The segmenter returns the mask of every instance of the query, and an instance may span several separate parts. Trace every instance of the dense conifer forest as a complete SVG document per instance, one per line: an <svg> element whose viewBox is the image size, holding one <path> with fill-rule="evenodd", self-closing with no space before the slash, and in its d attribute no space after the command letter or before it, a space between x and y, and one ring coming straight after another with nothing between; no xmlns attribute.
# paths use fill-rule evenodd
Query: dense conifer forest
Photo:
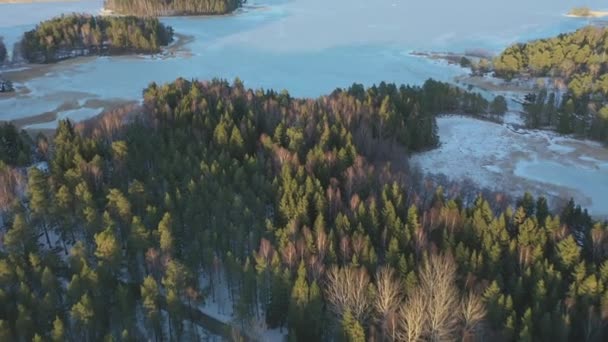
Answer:
<svg viewBox="0 0 608 342"><path fill-rule="evenodd" d="M139 18L130 16L122 17L105 17L73 14L56 18L42 22L34 29L25 33L21 43L21 51L26 60L33 63L47 63L78 56L97 54L148 53L155 53L160 52L161 47L169 44L173 38L173 32L172 28L161 23L155 18Z"/></svg>
<svg viewBox="0 0 608 342"><path fill-rule="evenodd" d="M195 340L200 338L191 327L188 307L215 300L213 287L225 287L229 291L237 326L246 328L254 320L265 321L270 328L282 328L293 341L475 340L528 341L605 340L608 336L608 236L606 223L594 221L571 201L561 212L549 210L546 200L526 194L513 204L501 195L468 201L457 188L444 189L416 180L406 166L407 152L432 148L438 144L435 117L438 113L487 111L489 106L476 96L432 80L419 87L384 84L368 88L356 84L315 100L294 98L285 92L246 89L241 82L177 80L165 85L151 84L144 92L144 107L138 111L115 111L76 126L62 120L53 138L22 139L13 126L2 130L3 141L11 141L2 152L2 235L0 253L0 340L96 341L101 340ZM49 167L20 168L18 158L26 146L34 150L32 159L48 161Z"/></svg>
<svg viewBox="0 0 608 342"><path fill-rule="evenodd" d="M242 0L145 0L105 0L105 8L120 14L136 15L141 16L156 16L179 15L199 15L226 14L235 10L241 6L244 1Z"/></svg>
<svg viewBox="0 0 608 342"><path fill-rule="evenodd" d="M562 34L554 38L545 39L514 45L506 49L493 61L494 71L497 76L507 78L530 76L535 77L549 77L544 91L528 98L527 108L528 116L527 121L529 126L534 128L545 127L553 127L562 133L571 133L608 142L608 61L605 56L608 51L608 27L589 26L572 33Z"/></svg>

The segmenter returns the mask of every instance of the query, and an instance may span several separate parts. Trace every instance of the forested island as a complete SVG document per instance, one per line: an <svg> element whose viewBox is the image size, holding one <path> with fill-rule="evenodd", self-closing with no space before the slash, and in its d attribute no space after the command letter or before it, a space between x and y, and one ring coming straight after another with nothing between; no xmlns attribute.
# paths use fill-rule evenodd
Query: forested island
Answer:
<svg viewBox="0 0 608 342"><path fill-rule="evenodd" d="M105 8L119 14L135 15L140 16L163 16L186 15L203 15L226 14L235 10L241 6L244 0L171 0L167 1L161 0L105 0L104 3Z"/></svg>
<svg viewBox="0 0 608 342"><path fill-rule="evenodd" d="M406 151L422 150L437 145L435 115L444 112L464 112L473 95L432 80L417 88L383 83L366 89L358 84L315 100L292 98L289 93L246 89L240 81L191 82L181 79L166 85L151 84L144 92L144 106L136 116L117 111L77 126L62 120L52 140L41 135L29 142L10 125L0 132L9 149L1 152L3 236L0 251L0 340L198 340L189 310L204 302L214 302L218 287L228 290L236 324L246 333L257 319L288 332L289 340L305 341L534 340L560 341L608 338L605 321L608 310L608 232L606 223L596 222L572 202L560 212L550 210L545 199L526 194L514 203L502 195L468 200L456 189L443 189L415 180L405 164L392 161L406 159ZM33 161L45 161L50 168L32 167L22 174L23 157L31 148Z"/></svg>
<svg viewBox="0 0 608 342"><path fill-rule="evenodd" d="M568 12L568 16L574 17L595 18L601 17L608 16L608 11L596 11L592 10L588 7L577 7L572 9Z"/></svg>
<svg viewBox="0 0 608 342"><path fill-rule="evenodd" d="M540 93L528 95L526 107L528 126L534 128L551 127L562 133L568 134L572 133L608 143L608 61L605 57L608 50L608 28L589 26L567 34L562 34L557 37L516 44L509 47L493 60L491 69L496 76L509 80L515 78L523 79L527 78L538 79L542 84Z"/></svg>
<svg viewBox="0 0 608 342"><path fill-rule="evenodd" d="M34 29L25 33L20 45L22 55L29 63L49 63L78 56L135 53L157 53L161 51L161 47L169 44L173 39L173 29L163 24L156 18L140 18L131 16L117 17L105 17L73 14L59 17L41 23Z"/></svg>

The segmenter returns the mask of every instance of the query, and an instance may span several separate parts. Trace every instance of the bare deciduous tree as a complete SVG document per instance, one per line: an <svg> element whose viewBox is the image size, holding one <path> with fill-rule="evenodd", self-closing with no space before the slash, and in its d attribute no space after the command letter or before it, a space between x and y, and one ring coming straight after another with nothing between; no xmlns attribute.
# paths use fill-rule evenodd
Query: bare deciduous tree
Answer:
<svg viewBox="0 0 608 342"><path fill-rule="evenodd" d="M482 300L479 296L472 293L470 293L462 300L461 307L461 324L463 331L462 333L464 341L473 340L477 337L483 335L483 324L486 314L485 306Z"/></svg>
<svg viewBox="0 0 608 342"><path fill-rule="evenodd" d="M374 303L375 309L378 315L377 319L378 319L385 336L390 336L391 340L395 340L395 325L393 321L395 318L395 313L401 303L401 287L393 269L389 267L383 267L377 272L376 279L377 294Z"/></svg>
<svg viewBox="0 0 608 342"><path fill-rule="evenodd" d="M430 255L423 265L420 275L420 286L424 296L428 302L427 311L428 336L430 341L442 341L453 340L458 328L458 318L457 314L460 301L460 297L459 292L455 284L456 265L451 256L445 255Z"/></svg>
<svg viewBox="0 0 608 342"><path fill-rule="evenodd" d="M326 287L325 292L333 310L340 318L348 310L357 320L362 321L366 316L370 308L370 302L368 288L370 281L369 276L364 268L348 267L339 268L333 266L327 273Z"/></svg>
<svg viewBox="0 0 608 342"><path fill-rule="evenodd" d="M462 300L455 283L456 265L452 257L448 255L440 255L430 254L424 262L419 273L419 284L409 295L399 312L399 329L397 336L400 340L409 341L427 340L432 341L449 341L464 337L467 332L476 334L481 327L481 323L485 316L485 309L481 300L477 296L471 295Z"/></svg>
<svg viewBox="0 0 608 342"><path fill-rule="evenodd" d="M421 290L417 288L409 295L406 301L399 310L398 317L399 324L398 325L397 336L398 340L408 342L415 342L421 340L426 329L427 323L427 313L426 311L428 302Z"/></svg>

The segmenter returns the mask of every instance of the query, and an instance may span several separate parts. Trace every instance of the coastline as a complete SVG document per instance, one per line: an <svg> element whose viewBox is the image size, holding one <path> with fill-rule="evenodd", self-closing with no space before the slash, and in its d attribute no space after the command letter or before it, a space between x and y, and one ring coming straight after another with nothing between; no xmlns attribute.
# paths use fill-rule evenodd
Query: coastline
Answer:
<svg viewBox="0 0 608 342"><path fill-rule="evenodd" d="M53 94L53 98L61 98L60 105L45 112L35 113L31 115L10 120L6 120L29 132L39 132L46 133L55 129L29 128L52 122L60 118L60 114L69 111L84 109L101 109L101 114L108 111L138 102L133 100L115 99L98 99L92 98L93 94L73 92L60 92ZM2 76L14 82L15 86L14 92L0 94L0 100L15 98L26 100L31 92L26 83L33 79L45 76L49 73L71 68L94 60L100 56L81 56L49 64L21 64L12 66L7 69L0 69ZM150 56L163 59L180 57L187 58L192 54L186 46L193 41L195 37L176 33L174 42L163 48L161 52L153 55L141 55L137 54L110 56L120 58L144 58Z"/></svg>
<svg viewBox="0 0 608 342"><path fill-rule="evenodd" d="M462 75L454 78L454 81L458 84L475 87L489 92L503 92L526 93L536 90L530 85L530 81L516 79L511 81L506 81L488 76Z"/></svg>
<svg viewBox="0 0 608 342"><path fill-rule="evenodd" d="M90 55L86 56L80 56L63 60L57 62L44 64L18 64L10 66L6 69L0 69L0 73L5 77L18 85L35 78L41 77L56 68L71 67L80 64L88 62L100 57L96 55ZM194 41L194 37L187 35L176 33L174 35L177 39L165 47L163 47L161 52L152 54L126 54L103 56L101 57L127 57L150 56L158 56L161 58L172 57L179 53L184 53L186 57L189 51L185 46ZM15 92L4 95L6 97L22 94L27 94L27 89L21 88L21 93L17 88Z"/></svg>

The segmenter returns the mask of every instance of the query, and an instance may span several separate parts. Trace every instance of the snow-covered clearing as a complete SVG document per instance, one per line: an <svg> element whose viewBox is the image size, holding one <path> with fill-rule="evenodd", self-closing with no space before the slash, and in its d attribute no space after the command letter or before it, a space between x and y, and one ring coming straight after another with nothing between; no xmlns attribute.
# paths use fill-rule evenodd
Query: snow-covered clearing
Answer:
<svg viewBox="0 0 608 342"><path fill-rule="evenodd" d="M454 180L470 179L482 187L497 190L506 190L513 195L520 196L526 191L549 197L573 198L579 203L589 209L591 214L602 217L608 216L608 149L595 142L563 137L551 132L535 130L516 129L510 124L497 124L461 116L450 115L438 118L438 123L441 146L434 150L415 155L411 158L412 164L429 174L443 174Z"/></svg>
<svg viewBox="0 0 608 342"><path fill-rule="evenodd" d="M241 322L237 322L234 312L234 302L230 295L223 272L215 277L221 281L216 281L211 291L203 304L198 305L198 309L202 312L224 323L240 327ZM265 323L264 313L262 312L260 317L255 317L244 327L248 335L258 341L271 342L281 342L286 340L287 334L287 329L285 328L281 331L278 329L269 329ZM199 280L200 287L207 287L210 285L208 276L201 274Z"/></svg>

